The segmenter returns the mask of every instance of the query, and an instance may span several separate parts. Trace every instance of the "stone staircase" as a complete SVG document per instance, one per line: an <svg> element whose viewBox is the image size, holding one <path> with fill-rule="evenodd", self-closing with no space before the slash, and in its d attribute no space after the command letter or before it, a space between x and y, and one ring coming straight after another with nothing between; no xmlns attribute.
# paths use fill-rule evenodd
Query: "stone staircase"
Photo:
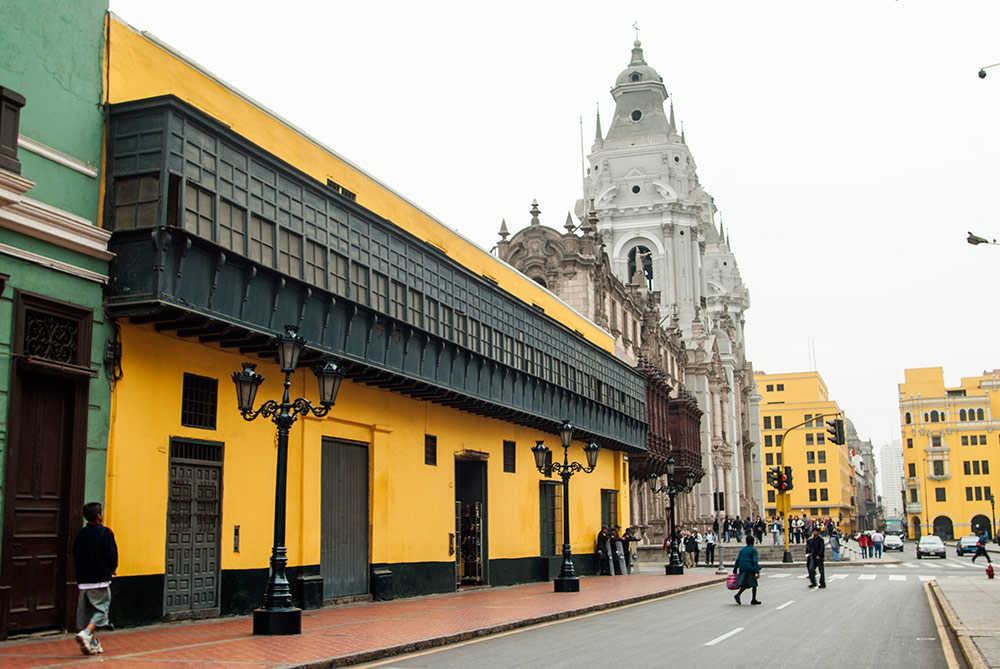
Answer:
<svg viewBox="0 0 1000 669"><path fill-rule="evenodd" d="M637 545L637 549L639 562L647 563L665 563L669 561L669 552L663 550L661 545ZM765 542L754 546L758 549L759 561L763 563L774 562L782 562L784 551L784 544L772 545L770 537L765 537ZM730 566L736 555L745 544L733 541L729 543L721 545L724 552L724 562ZM797 563L804 562L805 543L798 544L792 543L789 547L793 561ZM841 561L849 560L852 555L844 553ZM698 557L703 561L705 557L703 550ZM718 560L718 546L716 552L716 563ZM829 548L826 555L830 558Z"/></svg>

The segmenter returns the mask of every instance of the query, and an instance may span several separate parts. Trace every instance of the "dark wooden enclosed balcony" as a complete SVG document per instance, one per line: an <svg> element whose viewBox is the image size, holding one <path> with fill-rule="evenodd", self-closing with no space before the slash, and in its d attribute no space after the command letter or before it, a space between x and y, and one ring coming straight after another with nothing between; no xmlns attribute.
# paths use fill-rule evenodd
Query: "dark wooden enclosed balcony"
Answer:
<svg viewBox="0 0 1000 669"><path fill-rule="evenodd" d="M307 359L330 354L347 363L349 377L356 381L555 433L566 418L576 426L575 437L615 449L642 452L647 447L643 379L637 372L560 323L450 259L443 251L413 236L361 206L336 186L320 183L256 147L207 116L171 97L112 106L109 154L107 226L114 230L110 248L114 252L107 306L110 316L154 325L157 330L266 358L275 358L277 339L286 324L297 324L308 342Z"/></svg>

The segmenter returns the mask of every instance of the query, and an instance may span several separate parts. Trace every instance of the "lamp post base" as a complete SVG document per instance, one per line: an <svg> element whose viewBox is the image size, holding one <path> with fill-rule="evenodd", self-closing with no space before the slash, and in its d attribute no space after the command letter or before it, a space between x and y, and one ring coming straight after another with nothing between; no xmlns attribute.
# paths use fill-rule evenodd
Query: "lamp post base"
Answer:
<svg viewBox="0 0 1000 669"><path fill-rule="evenodd" d="M580 588L580 582L578 577L558 577L554 579L554 592L579 592Z"/></svg>
<svg viewBox="0 0 1000 669"><path fill-rule="evenodd" d="M292 607L285 609L255 609L253 613L253 635L296 635L301 634L301 609Z"/></svg>
<svg viewBox="0 0 1000 669"><path fill-rule="evenodd" d="M793 562L792 554L790 550L785 550L783 554L782 563L789 564Z"/></svg>
<svg viewBox="0 0 1000 669"><path fill-rule="evenodd" d="M684 569L683 565L666 564L665 569L665 575L681 575L684 573Z"/></svg>

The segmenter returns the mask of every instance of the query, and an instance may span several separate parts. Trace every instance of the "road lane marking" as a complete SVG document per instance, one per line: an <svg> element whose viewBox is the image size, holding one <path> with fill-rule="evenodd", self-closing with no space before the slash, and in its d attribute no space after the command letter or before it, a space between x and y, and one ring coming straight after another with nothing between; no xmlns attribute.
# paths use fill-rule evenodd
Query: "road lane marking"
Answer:
<svg viewBox="0 0 1000 669"><path fill-rule="evenodd" d="M927 563L922 566L928 567L926 568L941 569L941 565Z"/></svg>
<svg viewBox="0 0 1000 669"><path fill-rule="evenodd" d="M922 582L928 582L926 581L936 580L936 577L931 575L920 575L919 577Z"/></svg>
<svg viewBox="0 0 1000 669"><path fill-rule="evenodd" d="M946 561L945 564L950 567L957 569L964 569L966 565L953 563L949 561Z"/></svg>
<svg viewBox="0 0 1000 669"><path fill-rule="evenodd" d="M792 576L792 574L788 573L784 573L780 574L773 574L768 576L768 578L786 578Z"/></svg>
<svg viewBox="0 0 1000 669"><path fill-rule="evenodd" d="M776 608L775 610L780 610L785 608L791 604L796 600L791 600L777 607Z"/></svg>
<svg viewBox="0 0 1000 669"><path fill-rule="evenodd" d="M806 574L798 576L799 579L804 579L808 578L808 574Z"/></svg>
<svg viewBox="0 0 1000 669"><path fill-rule="evenodd" d="M848 574L836 574L828 577L827 581L828 580L832 581L833 580L844 579L848 578Z"/></svg>
<svg viewBox="0 0 1000 669"><path fill-rule="evenodd" d="M862 574L858 576L859 581L860 580L874 580L878 577L874 574Z"/></svg>
<svg viewBox="0 0 1000 669"><path fill-rule="evenodd" d="M891 581L904 581L908 580L906 575L902 575L892 574L894 575L889 575L888 579Z"/></svg>
<svg viewBox="0 0 1000 669"><path fill-rule="evenodd" d="M717 644L735 635L744 630L744 627L738 627L704 644L706 646L712 646Z"/></svg>
<svg viewBox="0 0 1000 669"><path fill-rule="evenodd" d="M905 567L910 568L918 568L918 565L909 562L905 562L901 564Z"/></svg>
<svg viewBox="0 0 1000 669"><path fill-rule="evenodd" d="M884 567L892 569L899 568L899 565L897 564L885 564Z"/></svg>

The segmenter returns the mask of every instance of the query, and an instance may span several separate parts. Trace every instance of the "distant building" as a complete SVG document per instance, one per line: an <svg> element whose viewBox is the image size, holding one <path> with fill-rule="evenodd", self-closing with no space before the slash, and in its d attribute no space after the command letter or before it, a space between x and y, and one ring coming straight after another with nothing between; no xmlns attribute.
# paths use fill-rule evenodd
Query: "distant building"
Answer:
<svg viewBox="0 0 1000 669"><path fill-rule="evenodd" d="M905 513L911 538L931 533L947 539L984 531L992 536L993 490L1000 484L997 469L1000 464L994 455L1000 438L1000 370L986 371L981 376L963 377L957 386L945 387L943 367L905 369L903 383L899 384L899 398L906 501Z"/></svg>
<svg viewBox="0 0 1000 669"><path fill-rule="evenodd" d="M499 255L587 315L616 338L615 352L623 359L661 374L678 408L692 399L699 413L696 435L687 433L682 444L673 430L660 436L671 438L659 445L678 459L678 478L690 469L699 481L693 493L676 497L681 521L707 525L720 515L755 515L762 512L758 402L744 340L744 319L750 300L711 196L702 188L684 133L678 129L661 75L645 62L641 44L636 40L629 63L614 82L615 111L605 136L598 117L584 185L584 196L566 225L567 233L532 231L531 227L516 232L507 244L508 228L502 226ZM654 458L631 470L634 490L641 487L647 473L664 473L663 464ZM665 341L652 347L669 353L652 355L647 349L650 336ZM656 514L661 501L649 502L649 513ZM640 497L639 518L643 517L646 502ZM656 456L656 444L649 443L651 456ZM696 439L697 452L689 450Z"/></svg>
<svg viewBox="0 0 1000 669"><path fill-rule="evenodd" d="M792 466L793 482L789 515L832 518L845 532L855 528L855 479L847 445L836 445L828 441L826 421L834 419L841 409L829 396L827 386L818 372L808 372L773 374L757 373L755 379L762 398L760 413L762 422L764 453L762 472L774 465ZM773 488L767 487L767 516L778 515L777 494Z"/></svg>
<svg viewBox="0 0 1000 669"><path fill-rule="evenodd" d="M894 439L891 444L882 446L879 461L880 487L885 519L902 519L904 515L902 496L904 472L902 443Z"/></svg>
<svg viewBox="0 0 1000 669"><path fill-rule="evenodd" d="M871 440L861 440L853 423L850 419L845 419L846 444L851 462L855 471L855 505L857 522L855 529L867 531L876 529L878 517L877 469Z"/></svg>

